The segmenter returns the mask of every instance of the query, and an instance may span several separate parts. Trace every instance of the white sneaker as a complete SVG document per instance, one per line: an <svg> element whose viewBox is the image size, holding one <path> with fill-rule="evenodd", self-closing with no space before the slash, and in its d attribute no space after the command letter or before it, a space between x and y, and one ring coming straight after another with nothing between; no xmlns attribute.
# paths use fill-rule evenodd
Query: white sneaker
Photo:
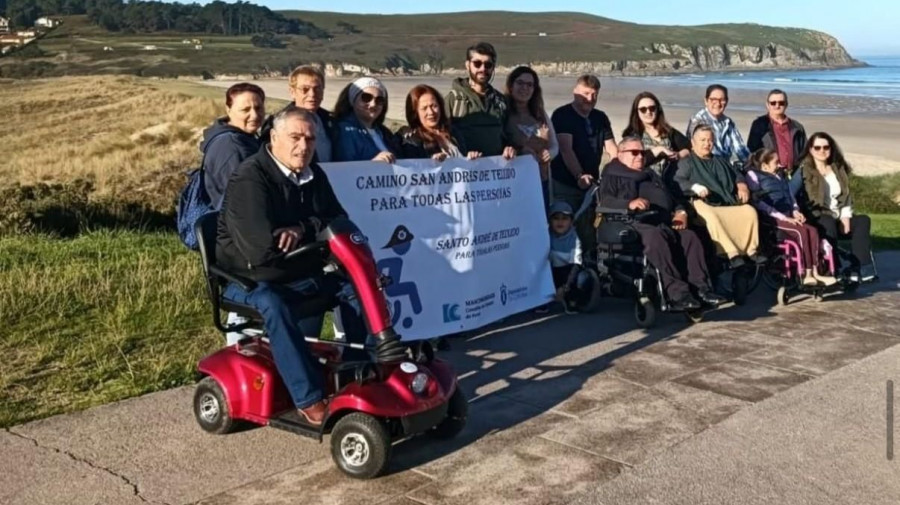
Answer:
<svg viewBox="0 0 900 505"><path fill-rule="evenodd" d="M248 319L238 315L237 313L229 312L225 324L227 326L246 323ZM241 332L228 332L226 335L226 345L230 346L235 344L246 336Z"/></svg>

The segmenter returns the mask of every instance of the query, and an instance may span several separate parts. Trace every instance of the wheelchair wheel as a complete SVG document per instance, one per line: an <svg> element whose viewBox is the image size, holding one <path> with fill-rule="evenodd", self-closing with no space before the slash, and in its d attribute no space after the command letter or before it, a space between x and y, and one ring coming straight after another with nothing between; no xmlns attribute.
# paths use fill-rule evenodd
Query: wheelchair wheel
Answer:
<svg viewBox="0 0 900 505"><path fill-rule="evenodd" d="M596 270L592 269L588 269L587 272L590 278L591 287L589 296L585 304L581 309L581 312L588 313L594 313L599 307L603 291L603 286Z"/></svg>
<svg viewBox="0 0 900 505"><path fill-rule="evenodd" d="M788 291L786 286L783 285L777 288L776 299L778 306L784 306L788 305L789 301L789 296Z"/></svg>
<svg viewBox="0 0 900 505"><path fill-rule="evenodd" d="M652 327L655 323L657 315L657 310L653 300L646 296L642 296L635 301L634 312L635 319L639 327L646 329Z"/></svg>
<svg viewBox="0 0 900 505"><path fill-rule="evenodd" d="M748 278L746 273L739 270L733 271L732 286L732 290L733 300L736 305L741 306L745 304L750 290L749 291L750 280Z"/></svg>

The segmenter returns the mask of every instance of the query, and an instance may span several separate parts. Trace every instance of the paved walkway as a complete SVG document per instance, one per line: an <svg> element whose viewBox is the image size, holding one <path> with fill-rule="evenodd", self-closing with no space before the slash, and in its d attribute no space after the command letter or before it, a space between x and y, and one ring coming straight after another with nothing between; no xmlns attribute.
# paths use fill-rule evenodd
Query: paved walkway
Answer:
<svg viewBox="0 0 900 505"><path fill-rule="evenodd" d="M746 307L725 307L692 327L677 315L662 316L655 330L635 330L627 301L610 300L598 314L515 321L466 340L455 340L445 356L454 363L470 401L470 424L457 440L443 443L407 443L396 446L391 475L367 483L344 478L331 464L328 446L265 427L226 436L205 435L196 425L190 409L192 388L184 387L0 431L0 504L146 503L265 504L288 503L442 504L655 503L900 503L900 461L886 461L885 380L900 381L900 252L880 255L883 282L864 288L853 297L799 301L787 307L773 308L774 294L762 285Z"/></svg>

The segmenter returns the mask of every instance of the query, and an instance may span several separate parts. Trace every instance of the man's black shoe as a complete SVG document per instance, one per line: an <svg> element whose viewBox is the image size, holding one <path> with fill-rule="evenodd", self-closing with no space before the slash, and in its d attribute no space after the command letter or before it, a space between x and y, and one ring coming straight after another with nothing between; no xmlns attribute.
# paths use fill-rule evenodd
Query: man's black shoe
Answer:
<svg viewBox="0 0 900 505"><path fill-rule="evenodd" d="M706 289L698 292L698 296L703 303L713 306L717 306L725 302L726 298L716 293L710 289Z"/></svg>
<svg viewBox="0 0 900 505"><path fill-rule="evenodd" d="M670 303L670 309L674 311L686 311L691 310L698 309L702 307L701 303L692 296L688 294L683 297L679 300Z"/></svg>

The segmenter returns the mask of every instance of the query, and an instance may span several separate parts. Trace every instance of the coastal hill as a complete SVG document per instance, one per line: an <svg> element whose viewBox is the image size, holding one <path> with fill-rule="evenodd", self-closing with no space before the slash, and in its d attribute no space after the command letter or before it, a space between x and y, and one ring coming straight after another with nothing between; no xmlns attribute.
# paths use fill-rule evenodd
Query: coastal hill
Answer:
<svg viewBox="0 0 900 505"><path fill-rule="evenodd" d="M300 63L322 64L329 75L454 73L461 71L467 45L483 39L498 47L500 73L520 64L530 64L543 75L560 75L590 72L602 75L638 75L764 69L834 68L863 65L852 58L834 37L818 31L747 24L687 26L639 25L581 13L519 13L499 11L411 15L369 15L299 11L279 11L271 15L288 20L299 20L306 33L235 34L224 34L216 25L203 32L180 32L177 18L172 29L143 28L110 30L82 15L62 16L63 24L32 44L0 60L0 77L26 77L115 73L165 77L283 76Z"/></svg>
<svg viewBox="0 0 900 505"><path fill-rule="evenodd" d="M663 26L628 23L588 14L565 12L527 13L495 11L412 15L369 15L300 11L281 11L284 16L301 18L333 34L333 38L317 56L320 60L354 63L373 71L394 72L409 70L427 72L461 68L467 46L478 40L490 41L498 49L500 67L511 68L519 64L529 64L545 74L592 72L603 75L642 75L693 71L789 68L833 68L859 65L833 36L812 30L772 27L754 24L726 24L691 26Z"/></svg>

